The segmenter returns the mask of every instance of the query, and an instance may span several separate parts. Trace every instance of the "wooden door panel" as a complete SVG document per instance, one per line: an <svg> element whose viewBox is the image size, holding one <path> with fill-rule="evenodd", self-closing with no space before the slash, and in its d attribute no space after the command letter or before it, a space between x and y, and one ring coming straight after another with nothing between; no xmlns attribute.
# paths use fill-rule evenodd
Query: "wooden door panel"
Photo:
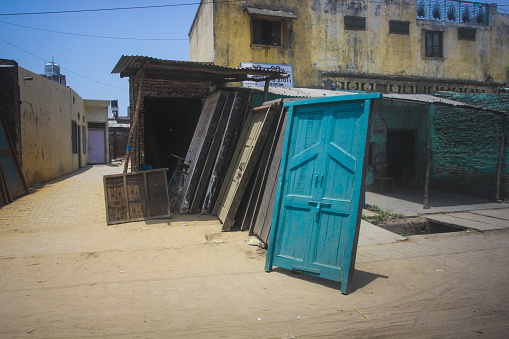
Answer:
<svg viewBox="0 0 509 339"><path fill-rule="evenodd" d="M223 223L223 230L230 230L233 225L235 216L245 190L264 144L265 138L269 130L276 111L279 109L279 105L259 107L252 110L247 119L227 174L225 178L225 182L220 192L216 210L219 218Z"/></svg>
<svg viewBox="0 0 509 339"><path fill-rule="evenodd" d="M328 98L312 99L285 104L290 110L288 125L292 127L287 133L281 168L280 180L266 265L266 269L270 271L274 265L342 282L341 288L344 293L347 289L348 277L353 268L359 220L361 186L362 186L364 154L367 138L370 98L377 98L381 96L375 93L338 98Z"/></svg>

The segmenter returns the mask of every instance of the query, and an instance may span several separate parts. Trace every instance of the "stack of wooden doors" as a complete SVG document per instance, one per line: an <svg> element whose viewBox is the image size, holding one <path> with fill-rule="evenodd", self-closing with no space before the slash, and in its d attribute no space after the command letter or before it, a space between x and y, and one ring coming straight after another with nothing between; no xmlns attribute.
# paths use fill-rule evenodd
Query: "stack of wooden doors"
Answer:
<svg viewBox="0 0 509 339"><path fill-rule="evenodd" d="M184 163L190 166L184 178L184 183L175 204L172 209L180 213L195 213L210 214L213 208L226 174L236 146L238 141L250 99L248 94L232 91L219 91L207 98Z"/></svg>

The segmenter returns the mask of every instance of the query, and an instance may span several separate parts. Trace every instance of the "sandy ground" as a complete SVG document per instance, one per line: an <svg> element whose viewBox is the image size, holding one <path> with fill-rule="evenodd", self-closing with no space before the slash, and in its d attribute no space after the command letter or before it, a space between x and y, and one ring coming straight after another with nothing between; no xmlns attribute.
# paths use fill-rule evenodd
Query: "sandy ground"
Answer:
<svg viewBox="0 0 509 339"><path fill-rule="evenodd" d="M509 234L507 230L482 233L468 232L411 237L406 241L391 244L359 247L353 294L341 295L338 283L277 269L270 273L264 272L265 252L248 244L250 237L244 232L222 233L219 221L211 216L174 216L169 219L105 226L104 205L100 183L88 190L88 199L95 208L87 207L69 198L57 204L52 199L57 199L61 191L80 196L78 186L91 182L95 168L46 187L0 210L0 337L61 338L222 338L308 338L312 337L345 338L387 337L392 338L509 338ZM58 210L41 219L47 210ZM34 213L32 222L27 221L29 213Z"/></svg>

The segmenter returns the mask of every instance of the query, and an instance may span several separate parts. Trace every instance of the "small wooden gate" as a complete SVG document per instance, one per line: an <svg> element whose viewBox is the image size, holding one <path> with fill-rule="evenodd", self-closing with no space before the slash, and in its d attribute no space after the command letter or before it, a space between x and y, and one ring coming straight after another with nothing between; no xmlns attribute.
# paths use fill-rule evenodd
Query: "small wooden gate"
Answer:
<svg viewBox="0 0 509 339"><path fill-rule="evenodd" d="M380 94L372 93L313 99L284 103L290 108L283 153L266 264L266 270L270 271L273 265L341 282L341 289L344 294L350 290L349 275L353 273L362 206L360 198L364 182L364 162L367 145L370 99L380 98Z"/></svg>
<svg viewBox="0 0 509 339"><path fill-rule="evenodd" d="M108 225L133 221L169 217L170 215L166 176L167 169L157 169L155 170L109 175L103 177L104 185L107 221Z"/></svg>

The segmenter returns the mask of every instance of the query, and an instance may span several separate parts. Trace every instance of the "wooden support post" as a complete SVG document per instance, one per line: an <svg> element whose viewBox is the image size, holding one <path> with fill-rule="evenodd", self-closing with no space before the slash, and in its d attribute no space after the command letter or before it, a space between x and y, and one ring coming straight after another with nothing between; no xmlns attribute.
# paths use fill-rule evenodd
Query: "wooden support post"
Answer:
<svg viewBox="0 0 509 339"><path fill-rule="evenodd" d="M501 143L498 162L497 174L496 191L496 195L495 197L496 201L500 201L501 176L502 172L503 163L504 157L504 152L506 139L507 129L507 115L509 114L503 114L503 121L502 134Z"/></svg>
<svg viewBox="0 0 509 339"><path fill-rule="evenodd" d="M130 158L131 154L131 146L133 142L133 139L138 130L139 113L142 99L143 89L144 82L145 78L146 62L140 69L139 74L140 72L140 80L138 93L135 111L133 121L128 139L126 153L124 161L124 166L123 173L127 173ZM134 80L133 83L134 86Z"/></svg>
<svg viewBox="0 0 509 339"><path fill-rule="evenodd" d="M270 79L267 79L265 82L264 89L263 102L266 102L268 97L268 92L270 81Z"/></svg>
<svg viewBox="0 0 509 339"><path fill-rule="evenodd" d="M424 194L424 198L423 209L430 209L428 200L429 196L429 186L430 178L431 162L430 129L430 118L429 116L430 104L427 104L426 107L425 117L426 123L426 156L427 160L426 171L425 181Z"/></svg>

